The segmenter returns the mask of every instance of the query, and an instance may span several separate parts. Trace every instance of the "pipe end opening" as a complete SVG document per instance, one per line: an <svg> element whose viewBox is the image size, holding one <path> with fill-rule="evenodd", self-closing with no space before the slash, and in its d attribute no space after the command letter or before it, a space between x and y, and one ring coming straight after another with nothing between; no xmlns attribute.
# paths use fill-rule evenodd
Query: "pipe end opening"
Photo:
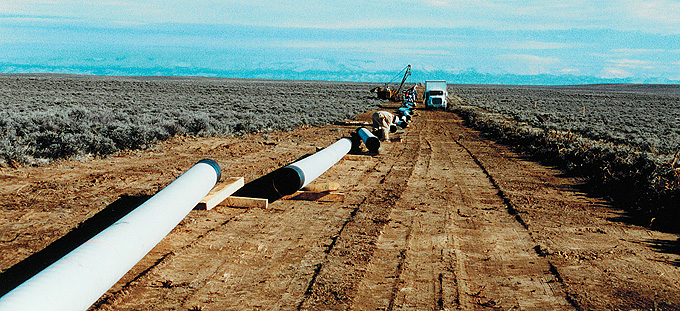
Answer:
<svg viewBox="0 0 680 311"><path fill-rule="evenodd" d="M366 140L365 144L370 153L377 153L380 147L380 141L377 137L373 136L374 137L368 137Z"/></svg>
<svg viewBox="0 0 680 311"><path fill-rule="evenodd" d="M273 179L273 185L275 189L279 194L283 196L292 194L301 189L305 181L304 174L301 169L295 166L290 165L280 169L275 175Z"/></svg>
<svg viewBox="0 0 680 311"><path fill-rule="evenodd" d="M217 177L216 181L219 181L221 178L221 168L217 162L211 159L204 159L202 160L201 160L196 164L200 163L204 163L209 165L212 166L216 173Z"/></svg>

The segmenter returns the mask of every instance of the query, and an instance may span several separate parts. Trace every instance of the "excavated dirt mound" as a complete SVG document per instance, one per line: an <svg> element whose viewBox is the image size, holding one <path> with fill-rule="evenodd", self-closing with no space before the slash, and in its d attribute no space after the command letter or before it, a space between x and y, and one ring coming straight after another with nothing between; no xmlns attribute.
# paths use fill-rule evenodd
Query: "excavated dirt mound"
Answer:
<svg viewBox="0 0 680 311"><path fill-rule="evenodd" d="M398 134L402 141L383 144L379 155L347 156L314 183L337 182L345 196L344 202L277 200L266 208L239 209L219 206L212 210L195 210L90 309L97 310L191 310L565 310L672 310L680 308L680 259L677 236L648 230L625 222L625 214L579 191L579 181L565 177L558 171L530 161L464 127L456 114L439 111L419 111L410 127ZM122 153L109 158L84 161L62 161L41 167L0 168L0 198L2 205L0 224L0 293L6 292L152 195L202 158L213 158L223 167L223 178L243 175L248 182L353 132L357 126L324 126L233 138L176 137L149 150ZM356 119L370 120L370 111Z"/></svg>

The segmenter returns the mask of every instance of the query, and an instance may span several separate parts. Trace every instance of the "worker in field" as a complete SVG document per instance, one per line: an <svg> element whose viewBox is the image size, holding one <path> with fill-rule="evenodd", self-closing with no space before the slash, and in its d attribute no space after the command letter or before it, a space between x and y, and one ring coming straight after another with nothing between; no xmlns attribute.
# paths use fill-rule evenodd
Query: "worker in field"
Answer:
<svg viewBox="0 0 680 311"><path fill-rule="evenodd" d="M416 106L417 94L416 86L414 84L414 86L406 90L404 100L404 105L405 105L410 108Z"/></svg>
<svg viewBox="0 0 680 311"><path fill-rule="evenodd" d="M415 101L414 88L412 88L405 91L404 90L403 104L408 107L415 107Z"/></svg>
<svg viewBox="0 0 680 311"><path fill-rule="evenodd" d="M390 132L396 132L398 126L403 128L407 127L408 123L405 119L402 120L401 118L391 113L384 111L376 111L372 116L374 134L380 138L384 141L388 142L390 141L389 136Z"/></svg>

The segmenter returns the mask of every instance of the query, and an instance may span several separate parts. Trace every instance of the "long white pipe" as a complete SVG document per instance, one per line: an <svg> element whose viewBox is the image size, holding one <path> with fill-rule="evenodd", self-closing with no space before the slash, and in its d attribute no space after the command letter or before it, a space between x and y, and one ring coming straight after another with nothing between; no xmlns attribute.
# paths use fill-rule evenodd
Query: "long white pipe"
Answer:
<svg viewBox="0 0 680 311"><path fill-rule="evenodd" d="M339 161L345 155L349 152L352 147L352 140L349 138L342 138L331 145L316 153L280 169L274 178L273 183L276 190L282 195L288 195L293 193L310 183Z"/></svg>
<svg viewBox="0 0 680 311"><path fill-rule="evenodd" d="M199 162L165 188L134 210L80 246L0 298L0 311L86 310L123 276L173 229L215 185L221 174L219 166L215 161L207 159Z"/></svg>

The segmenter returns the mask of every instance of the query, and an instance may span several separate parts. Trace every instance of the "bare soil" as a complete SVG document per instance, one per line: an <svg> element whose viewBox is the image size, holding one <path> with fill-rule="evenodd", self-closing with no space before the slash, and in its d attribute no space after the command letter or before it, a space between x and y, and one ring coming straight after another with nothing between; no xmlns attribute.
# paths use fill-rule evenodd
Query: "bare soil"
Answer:
<svg viewBox="0 0 680 311"><path fill-rule="evenodd" d="M629 224L624 213L583 192L579 181L529 160L463 126L456 114L438 111L419 111L410 127L400 134L401 142L384 143L379 154L346 157L314 182L338 182L346 196L344 202L277 200L267 208L240 209L221 206L209 211L195 210L93 306L91 310L597 310L680 310L680 247L677 236ZM4 293L139 204L203 158L213 158L223 167L223 177L244 176L248 182L351 133L357 126L330 126L239 137L194 138L176 137L149 150L125 152L108 158L83 161L61 161L42 167L0 168L0 295ZM370 121L370 112L356 118Z"/></svg>

